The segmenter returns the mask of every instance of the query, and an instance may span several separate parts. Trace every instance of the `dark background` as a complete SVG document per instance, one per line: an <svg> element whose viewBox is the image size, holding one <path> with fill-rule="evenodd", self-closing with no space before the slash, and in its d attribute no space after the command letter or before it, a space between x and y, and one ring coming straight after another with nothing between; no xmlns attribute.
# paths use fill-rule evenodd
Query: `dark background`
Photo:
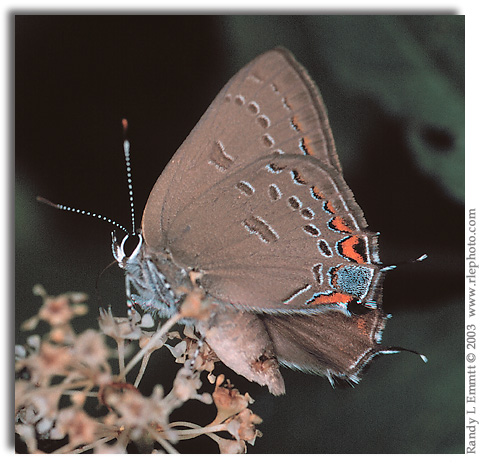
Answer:
<svg viewBox="0 0 480 469"><path fill-rule="evenodd" d="M326 104L345 176L373 231L380 231L381 256L385 264L407 261L428 252L429 258L424 263L408 264L388 274L384 290L384 310L393 315L383 335L383 344L409 347L429 356L426 365L414 354L405 353L377 358L358 386L333 389L326 379L285 370L287 396L273 398L265 389L229 374L236 385L257 399L252 409L265 420L260 427L264 435L249 452L261 453L464 453L464 374L463 349L464 307L463 267L464 243L464 16L49 16L11 15L11 30L15 48L11 55L15 71L13 84L15 175L15 282L16 340L21 343L26 337L18 331L20 322L36 313L41 301L31 293L33 284L42 283L50 294L82 290L91 294L89 317L77 320L77 328L95 327L99 303L95 287L100 272L111 262L110 226L95 220L56 211L35 201L35 195L110 216L126 226L130 223L122 149L121 118L129 118L138 221L149 193L160 172L226 81L253 57L279 44L289 48L317 82ZM124 311L122 273L114 267L99 279L100 304L114 303L117 312ZM168 391L175 370L166 354L150 365L150 377L163 383ZM213 419L214 408L195 402L188 419L203 425ZM217 451L207 436L178 447L185 452ZM144 383L144 392L149 393L153 383Z"/></svg>

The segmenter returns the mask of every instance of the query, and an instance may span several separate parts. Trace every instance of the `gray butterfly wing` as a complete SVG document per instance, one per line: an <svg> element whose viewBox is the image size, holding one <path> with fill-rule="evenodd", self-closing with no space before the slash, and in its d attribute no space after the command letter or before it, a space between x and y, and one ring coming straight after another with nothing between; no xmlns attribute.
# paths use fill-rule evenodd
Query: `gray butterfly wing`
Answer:
<svg viewBox="0 0 480 469"><path fill-rule="evenodd" d="M169 243L164 234L172 231L171 226L177 216L195 199L234 171L246 166L258 158L270 154L301 154L308 158L313 158L336 171L341 172L324 105L316 86L305 70L287 50L275 49L260 56L243 68L226 84L164 170L151 192L143 216L142 229L147 244L153 248L163 248Z"/></svg>
<svg viewBox="0 0 480 469"><path fill-rule="evenodd" d="M165 232L169 250L176 263L186 268L193 268L202 274L200 282L208 293L225 302L256 310L277 312L308 309L327 304L347 303L353 299L375 308L377 282L382 274L377 264L378 260L376 234L369 232L363 214L341 176L333 169L311 158L296 155L264 156L227 175L219 182L207 189L180 211Z"/></svg>
<svg viewBox="0 0 480 469"><path fill-rule="evenodd" d="M364 314L347 316L337 307L333 305L324 310L309 315L303 314L277 315L264 315L258 316L263 322L274 345L276 355L281 364L307 372L324 375L333 383L333 377L349 380L352 384L359 382L362 369L377 355L381 353L388 353L389 348L383 348L379 345L387 317L381 310L365 310Z"/></svg>

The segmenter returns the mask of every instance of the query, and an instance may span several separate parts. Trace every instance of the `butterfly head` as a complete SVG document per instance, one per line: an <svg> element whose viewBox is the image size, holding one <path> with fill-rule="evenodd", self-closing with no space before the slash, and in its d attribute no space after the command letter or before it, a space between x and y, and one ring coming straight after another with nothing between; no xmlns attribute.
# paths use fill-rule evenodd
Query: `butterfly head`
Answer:
<svg viewBox="0 0 480 469"><path fill-rule="evenodd" d="M134 235L130 234L126 234L120 243L117 240L115 232L112 232L112 250L114 258L118 264L122 269L126 269L126 265L129 260L133 261L138 258L141 248L143 244L143 236L139 233ZM125 246L128 239L133 236L138 236L138 242L135 248L130 256L125 253Z"/></svg>

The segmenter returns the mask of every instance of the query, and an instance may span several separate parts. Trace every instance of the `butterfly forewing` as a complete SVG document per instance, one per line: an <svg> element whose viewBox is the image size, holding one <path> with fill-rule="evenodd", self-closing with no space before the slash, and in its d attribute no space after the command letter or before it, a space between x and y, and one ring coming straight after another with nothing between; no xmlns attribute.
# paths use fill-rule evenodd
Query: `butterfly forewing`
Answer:
<svg viewBox="0 0 480 469"><path fill-rule="evenodd" d="M143 231L147 244L155 248L165 248L169 241L165 236L178 213L193 200L223 179L231 172L235 171L260 157L271 154L297 154L316 159L329 167L341 172L324 105L314 83L289 52L283 49L275 49L260 56L242 69L227 83L162 173L152 191L146 206L143 219Z"/></svg>

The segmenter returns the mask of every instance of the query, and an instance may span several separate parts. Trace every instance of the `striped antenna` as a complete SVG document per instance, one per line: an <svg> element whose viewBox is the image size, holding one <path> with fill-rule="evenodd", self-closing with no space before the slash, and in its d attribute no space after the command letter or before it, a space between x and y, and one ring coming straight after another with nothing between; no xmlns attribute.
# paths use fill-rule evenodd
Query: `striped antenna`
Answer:
<svg viewBox="0 0 480 469"><path fill-rule="evenodd" d="M60 210L68 211L100 219L109 223L122 230L128 234L128 230L121 225L115 221L105 216L88 211L75 208L61 204L57 204L50 201L37 195L36 200L40 202Z"/></svg>
<svg viewBox="0 0 480 469"><path fill-rule="evenodd" d="M132 232L134 235L136 231L135 222L134 197L132 179L132 174L130 158L130 143L126 136L128 128L128 121L124 118L122 121L124 140L123 144L125 161L127 174L127 179L129 194L130 206L131 212Z"/></svg>
<svg viewBox="0 0 480 469"><path fill-rule="evenodd" d="M132 174L130 156L130 143L126 136L128 128L128 123L127 119L122 119L123 135L124 137L123 146L126 168L130 204L132 229L131 233L123 226L117 222L105 216L88 211L75 208L61 204L54 203L43 197L37 196L36 200L57 209L71 212L96 218L100 219L109 223L128 234L136 234L134 204L134 199L132 179Z"/></svg>

